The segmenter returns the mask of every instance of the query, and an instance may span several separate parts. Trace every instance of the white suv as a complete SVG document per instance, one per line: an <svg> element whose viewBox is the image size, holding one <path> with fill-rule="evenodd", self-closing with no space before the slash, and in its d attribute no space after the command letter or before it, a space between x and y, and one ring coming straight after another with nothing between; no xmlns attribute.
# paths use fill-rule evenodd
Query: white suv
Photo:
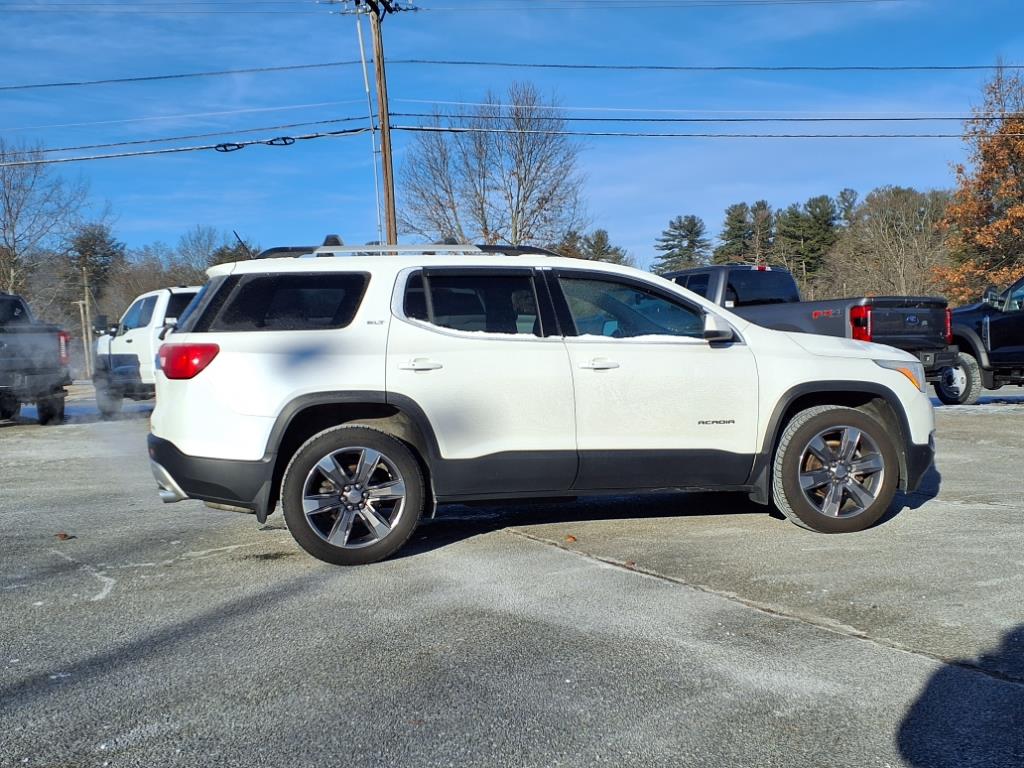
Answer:
<svg viewBox="0 0 1024 768"><path fill-rule="evenodd" d="M161 349L149 452L164 501L195 499L252 510L262 522L279 501L293 538L314 557L336 564L368 563L391 555L408 539L421 516L445 502L628 493L693 488L747 491L756 502L773 504L796 524L821 532L851 532L869 527L887 511L898 488L914 491L934 459L933 416L920 363L906 352L867 342L765 330L666 280L631 268L564 258L529 249L441 245L411 248L319 248L304 257L269 258L213 267L208 282Z"/></svg>

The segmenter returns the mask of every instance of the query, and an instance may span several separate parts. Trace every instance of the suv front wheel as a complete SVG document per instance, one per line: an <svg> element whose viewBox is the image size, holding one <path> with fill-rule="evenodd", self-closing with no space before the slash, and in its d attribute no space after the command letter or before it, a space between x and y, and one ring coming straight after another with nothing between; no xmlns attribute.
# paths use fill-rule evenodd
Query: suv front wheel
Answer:
<svg viewBox="0 0 1024 768"><path fill-rule="evenodd" d="M826 405L810 408L797 414L786 427L780 440L773 467L773 499L776 506L788 519L800 526L823 533L840 533L864 530L874 524L886 513L895 495L900 470L896 444L889 432L876 420L862 411L839 406Z"/></svg>
<svg viewBox="0 0 1024 768"><path fill-rule="evenodd" d="M340 426L318 433L298 449L285 472L281 492L282 507L289 531L303 549L320 560L337 565L357 565L379 561L398 551L411 535L419 520L425 504L424 478L419 463L406 445L392 436L373 428L361 426Z"/></svg>

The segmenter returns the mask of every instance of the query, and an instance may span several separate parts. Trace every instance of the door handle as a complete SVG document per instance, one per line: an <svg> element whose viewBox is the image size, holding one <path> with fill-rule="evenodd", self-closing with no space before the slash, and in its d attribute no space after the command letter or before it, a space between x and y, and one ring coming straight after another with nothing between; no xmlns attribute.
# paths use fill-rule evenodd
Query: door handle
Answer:
<svg viewBox="0 0 1024 768"><path fill-rule="evenodd" d="M580 368L592 370L606 370L615 369L621 366L615 361L599 357L580 364Z"/></svg>
<svg viewBox="0 0 1024 768"><path fill-rule="evenodd" d="M129 344L133 343L133 339L129 338L127 338L126 340L125 338L125 343Z"/></svg>
<svg viewBox="0 0 1024 768"><path fill-rule="evenodd" d="M416 358L399 364L398 367L401 370L414 371L425 371L441 369L444 366L439 362L426 358Z"/></svg>

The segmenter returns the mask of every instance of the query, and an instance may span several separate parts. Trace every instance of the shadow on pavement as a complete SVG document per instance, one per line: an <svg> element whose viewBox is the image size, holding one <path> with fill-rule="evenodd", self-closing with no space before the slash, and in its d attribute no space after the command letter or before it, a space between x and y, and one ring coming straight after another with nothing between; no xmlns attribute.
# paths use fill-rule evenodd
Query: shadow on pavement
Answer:
<svg viewBox="0 0 1024 768"><path fill-rule="evenodd" d="M1005 634L999 648L974 660L956 660L946 665L932 677L901 723L897 738L899 752L910 765L926 768L1010 767L1024 765L1024 625L1020 625Z"/></svg>
<svg viewBox="0 0 1024 768"><path fill-rule="evenodd" d="M493 501L485 505L443 505L434 519L424 519L409 541L392 559L406 557L428 552L471 537L514 526L617 520L632 521L651 518L676 517L703 517L747 514L768 515L770 508L751 502L744 493L714 492L678 493L635 496L612 496L582 497L578 499L505 503Z"/></svg>
<svg viewBox="0 0 1024 768"><path fill-rule="evenodd" d="M914 510L918 509L928 502L938 497L941 489L942 476L933 464L922 479L921 483L916 491L909 493L902 491L898 491L888 512L881 519L878 524L883 524L897 516L904 510Z"/></svg>

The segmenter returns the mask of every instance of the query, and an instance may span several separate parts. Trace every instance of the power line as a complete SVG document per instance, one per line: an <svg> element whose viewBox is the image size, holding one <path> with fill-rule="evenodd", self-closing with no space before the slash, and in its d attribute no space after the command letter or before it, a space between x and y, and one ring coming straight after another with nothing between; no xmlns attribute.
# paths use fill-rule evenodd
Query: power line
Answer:
<svg viewBox="0 0 1024 768"><path fill-rule="evenodd" d="M628 123L690 123L707 124L730 123L790 123L875 122L917 122L982 120L993 121L1001 119L995 116L988 117L960 116L907 116L885 117L846 117L836 116L814 117L718 117L712 118L590 117L571 117L553 116L535 118L541 120L565 122ZM391 112L391 116L400 117L431 118L437 117L462 120L498 120L506 118L502 115L445 114Z"/></svg>
<svg viewBox="0 0 1024 768"><path fill-rule="evenodd" d="M964 133L844 133L787 134L771 133L698 133L694 132L680 133L660 133L632 131L575 131L532 129L511 129L465 126L442 126L410 125L408 126L393 126L394 130L416 132L477 133L574 136L589 137L673 138L717 138L740 139L950 139L964 139ZM1024 137L1024 133L1000 134L1007 137Z"/></svg>
<svg viewBox="0 0 1024 768"><path fill-rule="evenodd" d="M112 78L92 80L68 81L30 84L0 85L0 91L14 91L23 90L90 86L185 79L224 76L243 74L277 72L331 68L358 65L360 60L263 67L257 67L199 72Z"/></svg>
<svg viewBox="0 0 1024 768"><path fill-rule="evenodd" d="M0 128L0 132L7 132L50 129L55 128L82 127L171 120L180 120L194 118L229 116L243 114L296 110L328 106L348 105L360 103L360 99L352 100L334 101L272 107L251 108L208 112L148 116L143 117L43 125Z"/></svg>
<svg viewBox="0 0 1024 768"><path fill-rule="evenodd" d="M199 139L230 135L282 130L319 125L335 124L366 119L363 115L331 119L242 129L229 129L221 131L169 137L130 140L65 147L50 147L33 150L44 154L132 146L173 142Z"/></svg>
<svg viewBox="0 0 1024 768"><path fill-rule="evenodd" d="M0 162L0 168L34 165L43 165L133 157L165 155L208 150L214 150L225 153L240 150L252 145L281 146L289 146L297 142L322 138L357 135L369 131L368 127L357 128L292 136L281 136L237 142L223 142L212 144L134 151L86 156L78 156L63 158L35 159Z"/></svg>
<svg viewBox="0 0 1024 768"><path fill-rule="evenodd" d="M1024 65L1014 64L970 65L678 65L630 64L557 63L500 61L416 59L405 59L388 62L397 65L467 66L477 68L484 67L533 69L616 71L640 71L724 73L741 72L876 72L993 71L1001 69L1023 69Z"/></svg>
<svg viewBox="0 0 1024 768"><path fill-rule="evenodd" d="M796 72L822 73L857 72L968 72L1024 69L1024 64L990 64L937 65L925 64L897 65L703 65L605 64L557 62L533 62L423 59L394 59L387 62L392 66L438 66L600 71L637 71L693 73ZM360 59L342 61L193 72L56 82L0 85L0 92L25 90L124 84L185 79L335 68L360 65Z"/></svg>

